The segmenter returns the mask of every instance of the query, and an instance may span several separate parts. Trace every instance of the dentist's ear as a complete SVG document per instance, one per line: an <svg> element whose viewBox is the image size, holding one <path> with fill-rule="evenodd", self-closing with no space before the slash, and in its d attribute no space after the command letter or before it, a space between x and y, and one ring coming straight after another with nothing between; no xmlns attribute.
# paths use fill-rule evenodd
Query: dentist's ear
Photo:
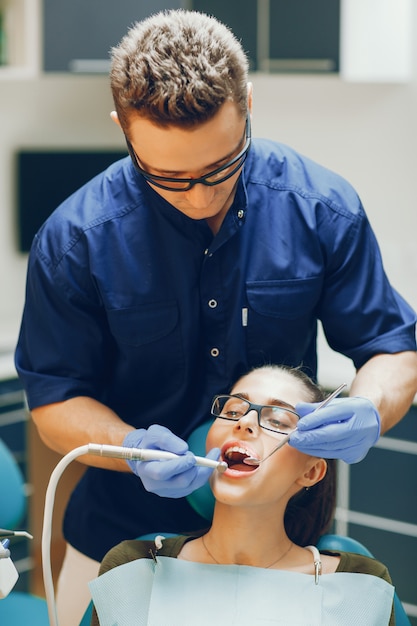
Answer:
<svg viewBox="0 0 417 626"><path fill-rule="evenodd" d="M251 116L252 116L253 95L253 84L250 82L248 82L247 85L247 93L248 109Z"/></svg>
<svg viewBox="0 0 417 626"><path fill-rule="evenodd" d="M110 116L114 123L116 123L121 129L121 127L117 112L116 111L112 111L110 114Z"/></svg>

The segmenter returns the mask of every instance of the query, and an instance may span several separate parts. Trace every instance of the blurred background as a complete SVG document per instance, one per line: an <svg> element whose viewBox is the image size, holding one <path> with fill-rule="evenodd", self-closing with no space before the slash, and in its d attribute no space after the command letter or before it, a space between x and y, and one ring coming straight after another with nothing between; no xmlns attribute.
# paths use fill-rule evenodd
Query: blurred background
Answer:
<svg viewBox="0 0 417 626"><path fill-rule="evenodd" d="M0 0L0 436L13 450L25 474L30 496L27 526L36 537L30 546L22 540L13 555L21 570L19 585L43 593L38 571L44 490L50 473L59 458L42 447L28 420L12 360L23 305L27 254L35 230L62 199L113 160L125 154L123 136L109 118L112 103L107 76L109 49L117 44L132 23L159 9L180 7L206 11L227 23L241 40L249 56L254 90L253 135L270 138L287 144L347 178L358 191L377 236L391 283L417 309L417 255L416 251L417 215L415 198L417 131L417 12L412 0L189 0L173 2L153 0ZM417 586L412 567L417 556L417 410L413 407L408 416L379 442L363 462L350 468L341 465L336 530L359 539L381 560L387 564L413 624L417 626ZM354 377L351 363L330 351L320 335L319 376L321 384L330 389ZM58 564L60 557L60 517L69 488L81 470L76 466L69 471L58 494L54 553Z"/></svg>

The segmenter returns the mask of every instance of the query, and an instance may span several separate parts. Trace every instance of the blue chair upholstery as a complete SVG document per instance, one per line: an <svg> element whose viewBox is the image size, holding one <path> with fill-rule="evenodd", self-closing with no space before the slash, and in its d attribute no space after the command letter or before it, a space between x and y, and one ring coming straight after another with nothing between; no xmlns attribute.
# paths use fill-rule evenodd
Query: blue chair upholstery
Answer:
<svg viewBox="0 0 417 626"><path fill-rule="evenodd" d="M12 454L3 441L0 438L0 490L2 502L0 509L0 528L15 529L22 519L26 508L26 500L23 475Z"/></svg>
<svg viewBox="0 0 417 626"><path fill-rule="evenodd" d="M13 591L5 598L0 600L0 624L7 626L49 626L48 614L46 601L43 599L24 592Z"/></svg>
<svg viewBox="0 0 417 626"><path fill-rule="evenodd" d="M80 626L90 626L92 617L93 609L93 605L92 601L91 601L85 612L79 625Z"/></svg>
<svg viewBox="0 0 417 626"><path fill-rule="evenodd" d="M0 491L2 499L2 504L0 508L0 527L13 530L17 529L26 511L26 496L23 476L12 454L2 440L0 440ZM49 622L46 601L29 593L12 591L7 597L0 600L0 624L6 626L48 626ZM13 542L10 547L13 558Z"/></svg>
<svg viewBox="0 0 417 626"><path fill-rule="evenodd" d="M209 483L207 483L187 497L187 500L197 513L209 521L212 520L214 508L214 498ZM210 420L195 429L187 441L190 450L197 456L205 456L206 452L205 445L207 433L214 420Z"/></svg>

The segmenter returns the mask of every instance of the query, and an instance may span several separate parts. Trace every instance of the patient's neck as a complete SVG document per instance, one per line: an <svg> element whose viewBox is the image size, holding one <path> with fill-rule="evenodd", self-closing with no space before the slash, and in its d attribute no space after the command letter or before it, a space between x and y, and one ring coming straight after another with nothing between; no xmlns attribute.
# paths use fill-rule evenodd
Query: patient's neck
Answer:
<svg viewBox="0 0 417 626"><path fill-rule="evenodd" d="M268 567L273 561L275 555L277 558L287 550L291 543L285 531L283 511L276 507L237 507L232 507L216 502L212 525L205 538L205 542L215 560L222 563Z"/></svg>

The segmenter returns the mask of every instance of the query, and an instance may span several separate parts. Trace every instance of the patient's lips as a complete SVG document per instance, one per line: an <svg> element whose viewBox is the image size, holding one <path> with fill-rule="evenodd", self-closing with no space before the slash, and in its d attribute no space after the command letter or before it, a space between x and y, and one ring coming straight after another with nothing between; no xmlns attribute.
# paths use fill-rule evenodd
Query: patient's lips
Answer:
<svg viewBox="0 0 417 626"><path fill-rule="evenodd" d="M258 467L245 464L244 460L247 458L252 458L257 453L245 447L242 443L236 442L230 443L230 442L224 446L222 450L222 458L227 463L229 470L244 472L253 472Z"/></svg>

